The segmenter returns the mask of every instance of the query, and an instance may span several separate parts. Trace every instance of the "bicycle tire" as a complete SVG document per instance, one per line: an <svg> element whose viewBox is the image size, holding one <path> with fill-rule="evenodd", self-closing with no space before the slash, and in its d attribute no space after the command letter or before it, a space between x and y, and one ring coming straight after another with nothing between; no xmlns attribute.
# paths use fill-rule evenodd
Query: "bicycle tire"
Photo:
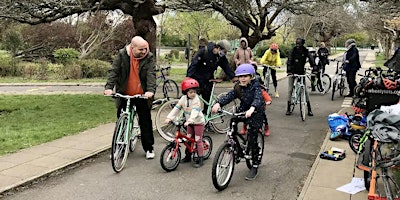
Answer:
<svg viewBox="0 0 400 200"><path fill-rule="evenodd" d="M322 75L322 80L319 80L317 84L317 89L321 92L325 94L326 93L330 90L331 84L331 79L329 75L325 74Z"/></svg>
<svg viewBox="0 0 400 200"><path fill-rule="evenodd" d="M331 99L333 102L334 98L335 91L337 88L337 81L336 78L333 82L332 89Z"/></svg>
<svg viewBox="0 0 400 200"><path fill-rule="evenodd" d="M137 143L139 139L140 132L140 128L139 126L137 117L134 117L133 122L132 129L131 133L135 133L133 137L130 139L129 144L129 151L132 152L135 150Z"/></svg>
<svg viewBox="0 0 400 200"><path fill-rule="evenodd" d="M203 136L203 157L204 159L208 159L210 156L212 152L213 147L213 143L211 137L209 136Z"/></svg>
<svg viewBox="0 0 400 200"><path fill-rule="evenodd" d="M289 106L289 109L290 113L293 113L296 103L297 105L297 101L298 95L295 93L298 92L294 89L296 89L294 86L292 94L291 102Z"/></svg>
<svg viewBox="0 0 400 200"><path fill-rule="evenodd" d="M128 116L127 114L122 114L119 118L115 127L113 136L111 152L111 162L113 170L117 173L118 173L123 170L124 166L125 166L128 154L127 144L125 140L127 128Z"/></svg>
<svg viewBox="0 0 400 200"><path fill-rule="evenodd" d="M168 79L164 81L163 86L163 91L164 97L170 100L170 98L178 99L179 97L179 88L177 84L174 80Z"/></svg>
<svg viewBox="0 0 400 200"><path fill-rule="evenodd" d="M340 96L343 96L344 94L345 89L346 91L346 86L345 84L346 80L344 76L343 77L342 75L341 80L339 84L339 92Z"/></svg>
<svg viewBox="0 0 400 200"><path fill-rule="evenodd" d="M231 145L226 142L224 142L218 149L215 155L212 166L212 179L214 187L218 190L221 191L227 188L231 180L234 171L235 163L235 155Z"/></svg>
<svg viewBox="0 0 400 200"><path fill-rule="evenodd" d="M300 112L302 121L305 121L306 117L306 100L304 87L301 87L300 90L299 101L300 99Z"/></svg>
<svg viewBox="0 0 400 200"><path fill-rule="evenodd" d="M388 168L386 167L381 167L382 176L382 180L385 192L385 196L387 200L394 200L393 194L390 184L390 180L389 182L390 178L388 176Z"/></svg>
<svg viewBox="0 0 400 200"><path fill-rule="evenodd" d="M225 114L217 113L211 113L211 118L215 115L220 115L220 117L210 120L209 122L215 132L221 134L225 134L228 129L229 131L229 125L231 117L231 116ZM235 100L233 101L232 101L228 104L222 107L221 109L224 110L231 112L235 112L237 104ZM224 93L220 93L216 98L217 102L221 97L226 95L228 93L226 92L222 92Z"/></svg>
<svg viewBox="0 0 400 200"><path fill-rule="evenodd" d="M364 144L364 151L362 155L362 164L365 166L369 166L369 164L371 161L371 147L372 149L371 139L368 139ZM364 184L367 191L369 191L370 187L371 178L372 174L371 175L371 170L369 171L364 171Z"/></svg>
<svg viewBox="0 0 400 200"><path fill-rule="evenodd" d="M357 154L359 153L360 141L360 140L363 136L365 134L359 133L361 132L357 132L352 134L351 135L348 141L349 143L350 148Z"/></svg>
<svg viewBox="0 0 400 200"><path fill-rule="evenodd" d="M264 149L264 135L262 134L263 132L262 133L258 133L257 140L258 147L261 149L259 149L259 153L260 165L263 157ZM249 170L250 169L251 169L253 165L253 163L252 159L246 159L246 164ZM245 151L248 153L251 151L247 150ZM246 146L249 147L249 145Z"/></svg>
<svg viewBox="0 0 400 200"><path fill-rule="evenodd" d="M267 93L269 93L269 91L270 87L269 89L270 81L270 69L268 69L266 73L264 75L264 85L266 88Z"/></svg>
<svg viewBox="0 0 400 200"><path fill-rule="evenodd" d="M160 162L161 166L165 171L169 172L173 171L179 166L181 158L181 155L180 148L176 146L175 142L171 142L171 143L164 147L160 155ZM175 155L174 154L175 148L178 148Z"/></svg>
<svg viewBox="0 0 400 200"><path fill-rule="evenodd" d="M174 139L177 128L175 125L171 124L164 124L164 119L165 121L166 117L171 111L175 106L178 103L179 99L176 99L168 101L161 106L158 111L155 118L155 122L156 128L161 137L167 141L172 142ZM182 113L178 118L173 120L175 121L179 121L181 117L183 117Z"/></svg>

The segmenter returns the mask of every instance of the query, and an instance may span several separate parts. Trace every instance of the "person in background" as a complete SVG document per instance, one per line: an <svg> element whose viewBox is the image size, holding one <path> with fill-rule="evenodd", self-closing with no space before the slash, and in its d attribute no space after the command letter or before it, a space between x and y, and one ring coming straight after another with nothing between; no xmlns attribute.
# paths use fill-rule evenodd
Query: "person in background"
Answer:
<svg viewBox="0 0 400 200"><path fill-rule="evenodd" d="M305 40L301 38L297 38L296 41L296 46L290 51L289 56L287 62L288 86L288 90L287 107L286 115L291 115L290 108L291 101L293 88L294 78L292 74L304 75L305 73L305 65L308 58L308 60L310 64L314 69L315 65L314 59L311 55L306 47L304 47L305 41ZM309 96L307 90L305 90L306 94L306 99L308 111L308 116L313 116ZM304 83L306 83L305 81L304 79Z"/></svg>
<svg viewBox="0 0 400 200"><path fill-rule="evenodd" d="M274 90L274 97L278 98L279 96L279 94L277 90L277 84L276 71L276 67L281 67L282 64L280 56L279 48L278 44L274 43L273 42L270 46L270 48L266 50L260 61L260 63L265 65L270 66L270 74L273 82ZM266 73L267 68L265 67L264 67L263 72L264 78Z"/></svg>
<svg viewBox="0 0 400 200"><path fill-rule="evenodd" d="M356 41L353 39L348 39L345 43L346 51L343 56L343 62L344 64L343 68L346 73L347 82L349 86L349 93L345 96L348 97L353 97L354 95L354 89L357 84L356 80L356 76L357 72L361 67L359 56L359 52L356 46Z"/></svg>
<svg viewBox="0 0 400 200"><path fill-rule="evenodd" d="M320 45L319 49L317 51L317 55L319 58L320 66L322 70L321 74L322 73L323 74L325 73L325 69L326 65L329 65L329 58L328 60L329 51L324 42L321 42Z"/></svg>
<svg viewBox="0 0 400 200"><path fill-rule="evenodd" d="M202 98L208 102L211 95L212 83L208 81L214 78L214 73L217 69L219 65L227 75L233 82L237 80L233 71L230 67L229 63L226 57L226 52L230 49L230 45L228 41L222 40L216 44L212 42L208 43L206 47L200 49L193 59L187 71L186 76L194 79L198 81L200 86L199 94L201 94ZM203 113L207 112L208 106L204 105Z"/></svg>
<svg viewBox="0 0 400 200"><path fill-rule="evenodd" d="M153 54L149 50L148 42L138 35L132 38L131 43L120 50L112 65L112 67L108 72L108 78L105 86L104 95L112 95L114 87L116 92L126 95L131 95L142 94L149 99L144 99L138 98L132 99L132 106L136 104L136 106L141 134L142 147L146 153L146 159L153 159L155 155L153 147L154 141L151 113L151 106L156 88L156 81L155 66ZM126 107L127 100L123 99L117 99L116 103L117 109L117 118L119 118L120 112L122 110Z"/></svg>
<svg viewBox="0 0 400 200"><path fill-rule="evenodd" d="M248 47L248 42L246 38L242 37L241 39L240 37L240 45L236 51L234 55L234 59L236 66L247 63L251 63L253 60L253 56L254 58L252 51L250 47Z"/></svg>
<svg viewBox="0 0 400 200"><path fill-rule="evenodd" d="M199 89L199 83L195 79L187 78L182 81L181 86L182 93L183 95L175 106L167 116L165 122L167 124L173 119L177 117L181 112L180 112L183 108L186 121L184 125L187 129L187 137L194 137L197 147L203 147L203 134L205 125L205 121L204 116L202 112L202 104L200 99L197 94L197 90ZM197 152L198 158L193 166L197 168L203 166L203 148L197 148ZM185 156L182 160L184 163L191 162L192 154L185 148Z"/></svg>

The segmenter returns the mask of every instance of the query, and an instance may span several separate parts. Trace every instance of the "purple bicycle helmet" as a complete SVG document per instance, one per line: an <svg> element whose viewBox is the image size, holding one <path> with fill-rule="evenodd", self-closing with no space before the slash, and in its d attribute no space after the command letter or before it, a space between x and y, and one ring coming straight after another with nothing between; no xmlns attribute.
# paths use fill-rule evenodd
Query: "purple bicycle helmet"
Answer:
<svg viewBox="0 0 400 200"><path fill-rule="evenodd" d="M255 70L253 65L249 64L242 64L238 66L235 72L235 76L247 75L251 75L252 77L255 73Z"/></svg>

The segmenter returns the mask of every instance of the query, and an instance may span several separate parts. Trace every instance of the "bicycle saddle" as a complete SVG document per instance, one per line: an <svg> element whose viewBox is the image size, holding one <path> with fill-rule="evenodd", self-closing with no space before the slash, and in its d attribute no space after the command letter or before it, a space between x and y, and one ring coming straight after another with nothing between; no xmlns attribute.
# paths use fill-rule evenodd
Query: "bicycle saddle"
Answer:
<svg viewBox="0 0 400 200"><path fill-rule="evenodd" d="M221 83L223 80L221 79L210 79L209 82Z"/></svg>

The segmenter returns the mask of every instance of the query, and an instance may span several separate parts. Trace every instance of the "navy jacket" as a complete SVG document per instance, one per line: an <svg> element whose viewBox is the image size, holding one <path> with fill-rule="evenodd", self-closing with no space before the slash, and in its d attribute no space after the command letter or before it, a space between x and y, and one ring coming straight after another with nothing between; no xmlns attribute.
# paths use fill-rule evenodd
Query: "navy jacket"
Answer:
<svg viewBox="0 0 400 200"><path fill-rule="evenodd" d="M345 60L347 60L350 62L345 64L344 69L346 71L357 71L361 66L360 62L358 48L357 50L356 46L353 46L349 49L348 49L345 55Z"/></svg>

